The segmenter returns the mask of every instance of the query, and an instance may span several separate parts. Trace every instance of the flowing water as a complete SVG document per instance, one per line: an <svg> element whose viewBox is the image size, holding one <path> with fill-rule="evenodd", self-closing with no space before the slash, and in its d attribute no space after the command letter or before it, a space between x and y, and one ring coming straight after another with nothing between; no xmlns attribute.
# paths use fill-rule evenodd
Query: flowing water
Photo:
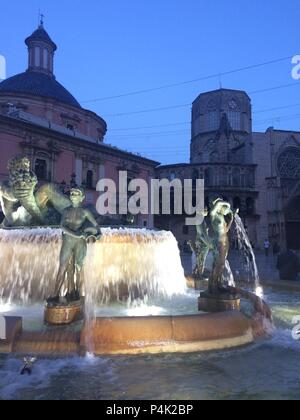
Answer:
<svg viewBox="0 0 300 420"><path fill-rule="evenodd" d="M51 359L39 358L34 366L32 376L19 376L23 361L13 356L0 356L0 399L24 400L29 399L99 400L164 399L180 400L203 399L300 399L300 342L292 338L293 318L300 315L300 292L274 292L267 289L265 297L273 310L276 328L272 337L240 349L203 353L132 356L94 357L89 354L84 358L76 357ZM141 316L187 314L197 313L197 292L187 291L176 242L172 234L143 231L108 230L103 231L102 242L89 246L85 273L86 285L86 298L91 315L108 316ZM38 302L49 293L56 274L60 245L60 230L0 232L0 256L5 262L1 267L0 284L3 299L0 308L0 312L10 315L24 316L24 329L33 331L42 329L43 306ZM254 255L246 239L246 234L237 218L237 229L241 242L247 251L247 264L257 286L258 276ZM22 306L11 304L13 300L21 300ZM233 279L228 265L226 278Z"/></svg>
<svg viewBox="0 0 300 420"><path fill-rule="evenodd" d="M260 280L259 273L253 248L244 225L239 215L237 213L235 216L235 228L238 245L239 252L241 256L244 261L243 267L243 271L245 275L243 279L247 281L250 285L254 285L255 290L259 290L260 286Z"/></svg>
<svg viewBox="0 0 300 420"><path fill-rule="evenodd" d="M146 300L150 297L162 295L168 297L185 291L186 283L176 240L172 233L151 231L144 229L118 229L102 228L102 239L94 244L89 244L85 266L85 289L86 301L93 305L114 300L130 300L135 299ZM0 230L0 299L10 302L19 301L24 304L31 302L40 302L52 294L58 270L61 241L61 229L40 228L32 229Z"/></svg>
<svg viewBox="0 0 300 420"><path fill-rule="evenodd" d="M226 260L224 273L223 274L223 279L222 279L226 287L228 284L228 286L235 287L236 284L234 278L229 261L227 260Z"/></svg>

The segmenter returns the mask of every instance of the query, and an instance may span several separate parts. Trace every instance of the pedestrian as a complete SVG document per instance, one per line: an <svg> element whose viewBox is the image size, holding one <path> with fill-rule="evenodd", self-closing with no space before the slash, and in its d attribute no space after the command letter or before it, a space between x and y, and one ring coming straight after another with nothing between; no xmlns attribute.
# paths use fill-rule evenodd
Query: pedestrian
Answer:
<svg viewBox="0 0 300 420"><path fill-rule="evenodd" d="M265 256L267 257L269 256L269 252L271 245L269 240L267 238L264 243Z"/></svg>

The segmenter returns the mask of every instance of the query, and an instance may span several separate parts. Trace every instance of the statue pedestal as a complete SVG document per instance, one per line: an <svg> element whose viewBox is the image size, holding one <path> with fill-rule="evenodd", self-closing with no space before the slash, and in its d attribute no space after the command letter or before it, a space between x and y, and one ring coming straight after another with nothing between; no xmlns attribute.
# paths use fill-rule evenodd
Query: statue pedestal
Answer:
<svg viewBox="0 0 300 420"><path fill-rule="evenodd" d="M239 296L235 296L223 294L217 295L210 294L207 292L203 292L198 299L198 310L205 312L222 312L236 310L240 310L240 305L241 301Z"/></svg>
<svg viewBox="0 0 300 420"><path fill-rule="evenodd" d="M45 323L51 325L68 325L74 322L82 320L84 318L83 309L83 301L81 300L79 301L75 301L68 304L59 303L54 305L52 304L47 304L45 308L44 319Z"/></svg>

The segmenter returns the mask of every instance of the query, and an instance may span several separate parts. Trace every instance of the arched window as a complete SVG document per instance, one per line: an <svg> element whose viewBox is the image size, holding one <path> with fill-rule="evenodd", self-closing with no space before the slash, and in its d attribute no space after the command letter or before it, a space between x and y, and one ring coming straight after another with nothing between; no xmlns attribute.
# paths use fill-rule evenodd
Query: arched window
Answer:
<svg viewBox="0 0 300 420"><path fill-rule="evenodd" d="M87 172L86 183L87 188L93 188L93 172L92 170L88 170Z"/></svg>
<svg viewBox="0 0 300 420"><path fill-rule="evenodd" d="M229 101L228 106L229 109L227 114L230 125L233 130L241 130L241 116L240 109L238 104L234 98L233 98Z"/></svg>
<svg viewBox="0 0 300 420"><path fill-rule="evenodd" d="M233 170L232 177L232 183L234 187L240 187L241 183L241 173L240 169L236 168Z"/></svg>
<svg viewBox="0 0 300 420"><path fill-rule="evenodd" d="M241 116L240 112L235 111L231 110L228 113L228 118L231 128L234 130L240 131L241 129Z"/></svg>
<svg viewBox="0 0 300 420"><path fill-rule="evenodd" d="M215 131L219 129L220 125L220 115L219 111L211 111L206 114L205 132L206 131Z"/></svg>
<svg viewBox="0 0 300 420"><path fill-rule="evenodd" d="M37 158L35 162L35 173L39 181L40 180L46 180L48 179L47 168L47 162L46 160L41 158Z"/></svg>
<svg viewBox="0 0 300 420"><path fill-rule="evenodd" d="M49 54L47 49L44 48L43 51L43 65L44 69L46 69L47 71L48 67L48 54Z"/></svg>
<svg viewBox="0 0 300 420"><path fill-rule="evenodd" d="M35 65L36 67L40 67L41 63L41 51L39 47L35 47L34 52L35 50Z"/></svg>

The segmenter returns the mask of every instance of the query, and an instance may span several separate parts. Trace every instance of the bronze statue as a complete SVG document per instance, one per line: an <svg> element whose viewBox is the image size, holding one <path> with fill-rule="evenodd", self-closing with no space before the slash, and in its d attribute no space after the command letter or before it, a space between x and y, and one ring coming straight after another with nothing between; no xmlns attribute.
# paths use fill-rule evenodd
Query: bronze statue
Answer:
<svg viewBox="0 0 300 420"><path fill-rule="evenodd" d="M213 265L212 272L209 279L209 284L208 293L212 295L216 295L225 291L222 282L223 275L229 251L229 241L228 234L233 223L235 214L231 209L230 204L219 198L212 202L210 211L206 210L204 214L204 220L202 224L197 227L197 233L195 245L191 245L196 254L197 264L194 273L197 278L202 277L205 267L205 262L209 252L212 251L213 255Z"/></svg>
<svg viewBox="0 0 300 420"><path fill-rule="evenodd" d="M20 227L49 225L48 211L51 206L60 214L70 205L69 199L62 194L54 185L48 183L36 189L38 181L34 172L30 170L30 162L28 158L24 157L17 157L10 160L8 165L9 177L8 181L0 181L0 200L3 212L5 217L2 226L6 228L13 227Z"/></svg>
<svg viewBox="0 0 300 420"><path fill-rule="evenodd" d="M87 250L87 242L93 237L95 241L100 238L100 228L92 214L89 210L82 207L85 196L83 189L77 187L70 190L70 198L72 206L63 211L61 226L63 231L63 242L60 255L60 265L54 292L54 296L48 299L48 304L52 304L59 303L62 289L65 283L67 291L66 298L68 302L77 301L81 299L83 282L83 268Z"/></svg>
<svg viewBox="0 0 300 420"><path fill-rule="evenodd" d="M234 220L234 214L229 203L222 200L223 199L218 199L213 202L212 208L210 211L210 216L213 238L213 267L211 277L209 283L209 292L212 294L218 294L222 289L222 279L229 251L229 241L228 234Z"/></svg>

